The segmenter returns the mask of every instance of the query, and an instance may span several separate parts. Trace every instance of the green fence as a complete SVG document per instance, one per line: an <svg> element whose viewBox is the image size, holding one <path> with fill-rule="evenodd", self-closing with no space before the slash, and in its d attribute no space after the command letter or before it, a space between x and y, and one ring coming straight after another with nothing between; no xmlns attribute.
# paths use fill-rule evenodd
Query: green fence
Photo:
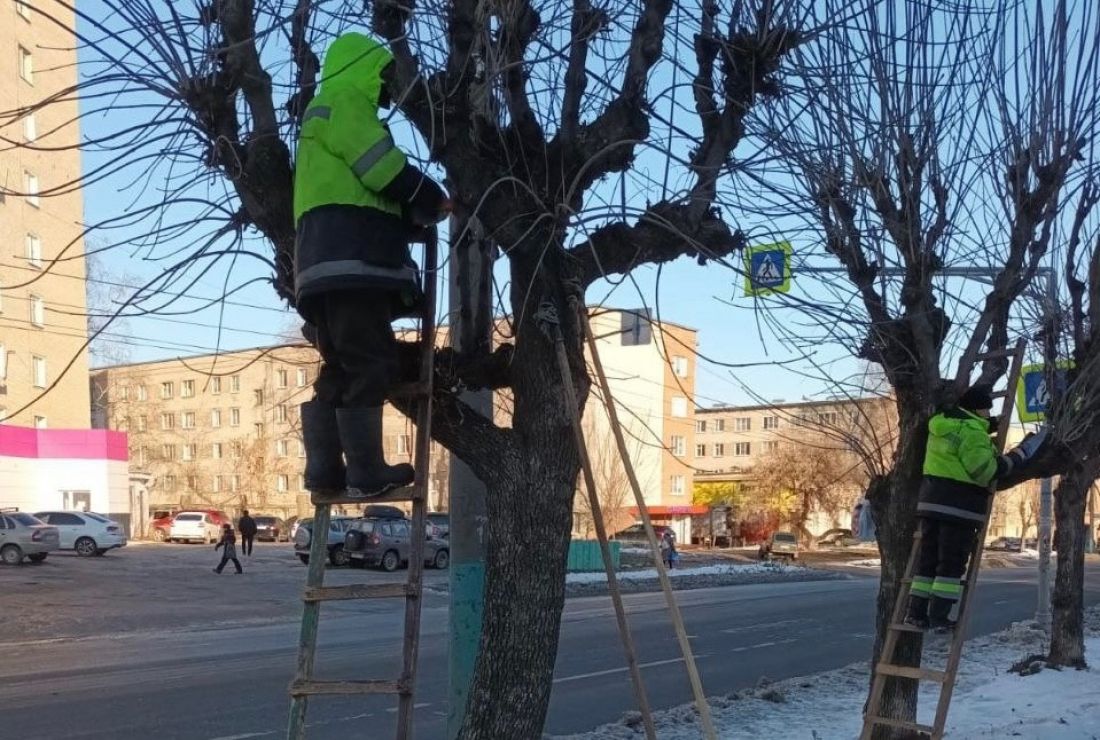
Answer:
<svg viewBox="0 0 1100 740"><path fill-rule="evenodd" d="M567 571L572 572L582 572L603 571L604 567L598 540L572 540L570 544L567 562ZM611 541L609 545L614 569L618 570L620 566L620 560L621 542Z"/></svg>

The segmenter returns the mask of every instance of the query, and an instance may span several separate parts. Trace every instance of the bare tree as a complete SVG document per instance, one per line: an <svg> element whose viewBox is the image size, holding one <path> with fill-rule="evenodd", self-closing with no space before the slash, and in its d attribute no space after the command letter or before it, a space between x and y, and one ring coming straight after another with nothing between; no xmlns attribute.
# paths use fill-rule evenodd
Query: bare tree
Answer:
<svg viewBox="0 0 1100 740"><path fill-rule="evenodd" d="M507 283L496 291L507 303L507 340L462 354L440 351L433 437L467 463L489 489L489 537L482 641L462 734L469 739L538 736L549 698L564 591L564 570L578 460L569 429L569 416L544 319L555 308L582 406L589 392L577 314L588 286L606 277L687 255L721 263L745 244L741 233L727 224L718 183L734 171L732 154L746 137L748 117L763 97L778 94L781 61L801 40L800 3L751 0L724 14L716 4L684 8L666 0L594 5L586 0L488 3L465 0L422 7L384 2L262 6L249 0L211 0L189 7L146 0L118 0L107 17L84 17L87 79L81 86L87 116L110 108L130 111L124 124L87 145L109 155L86 176L89 181L125 170L162 197L130 210L128 225L148 215L142 246L152 253L174 237L162 278L147 289L187 283L216 269L227 273L239 259L269 264L277 294L293 302L292 146L320 72L315 46L368 20L372 31L387 41L396 61L390 81L408 134L444 171L460 222L475 218L508 260ZM515 406L510 428L475 413L458 398L460 389L510 388ZM70 7L36 2L35 13L68 15ZM469 236L465 231L451 236L460 247Z"/></svg>
<svg viewBox="0 0 1100 740"><path fill-rule="evenodd" d="M848 20L813 44L801 46L794 55L801 82L798 93L777 97L770 125L774 150L790 165L795 187L777 193L785 214L793 211L840 269L840 279L821 280L799 306L822 330L795 334L777 322L775 330L797 346L831 339L882 368L897 405L898 441L888 472L872 481L869 491L882 559L874 659L878 657L911 543L929 416L976 379L971 371L983 350L1007 348L1017 300L1033 282L1041 262L1048 257L1062 208L1095 173L1084 153L1097 135L1097 43L1100 20L1087 3L1022 4L998 0L961 2L830 0L818 4L821 13ZM917 706L914 681L889 679L877 714L912 720ZM920 662L921 637L907 634L900 642L897 659L909 665ZM943 268L980 267L992 285L947 279ZM1006 360L991 357L981 363L977 379L991 383L1006 372ZM827 265L814 255L805 258L812 265ZM880 728L878 737L900 732Z"/></svg>
<svg viewBox="0 0 1100 740"><path fill-rule="evenodd" d="M601 427L589 416L583 423L584 432L596 487L597 498L603 523L609 534L613 534L635 520L629 509L633 504L633 493L626 470L613 437L605 427ZM592 537L595 531L595 514L592 510L583 476L578 480L579 490L573 501L578 528L585 537ZM628 449L632 462L639 460L642 444L641 439L635 436L628 439Z"/></svg>

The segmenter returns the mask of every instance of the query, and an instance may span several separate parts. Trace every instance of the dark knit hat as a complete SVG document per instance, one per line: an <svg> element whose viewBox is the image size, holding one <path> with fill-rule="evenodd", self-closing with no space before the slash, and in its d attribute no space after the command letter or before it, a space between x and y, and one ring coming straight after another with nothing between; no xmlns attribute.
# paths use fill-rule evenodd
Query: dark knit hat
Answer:
<svg viewBox="0 0 1100 740"><path fill-rule="evenodd" d="M964 409L972 411L985 410L991 409L993 405L992 390L992 386L985 384L977 384L966 391L959 400L958 406Z"/></svg>

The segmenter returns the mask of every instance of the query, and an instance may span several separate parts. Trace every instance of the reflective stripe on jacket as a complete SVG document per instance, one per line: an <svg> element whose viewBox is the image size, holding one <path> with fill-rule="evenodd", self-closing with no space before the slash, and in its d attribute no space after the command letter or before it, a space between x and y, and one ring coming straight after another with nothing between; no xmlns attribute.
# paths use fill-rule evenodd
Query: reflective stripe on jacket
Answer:
<svg viewBox="0 0 1100 740"><path fill-rule="evenodd" d="M975 522L985 522L987 515L990 487L1000 468L999 457L989 435L990 427L989 421L963 409L953 409L934 415L929 422L929 433L923 468L924 477L917 509L920 515L937 518Z"/></svg>

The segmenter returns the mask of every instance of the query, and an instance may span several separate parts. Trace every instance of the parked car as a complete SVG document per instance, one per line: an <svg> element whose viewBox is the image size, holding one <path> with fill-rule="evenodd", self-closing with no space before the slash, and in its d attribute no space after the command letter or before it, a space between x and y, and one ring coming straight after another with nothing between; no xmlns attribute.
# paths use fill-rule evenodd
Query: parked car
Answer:
<svg viewBox="0 0 1100 740"><path fill-rule="evenodd" d="M358 567L375 566L389 572L396 570L400 565L408 563L412 544L412 522L398 508L380 507L367 507L363 517L353 522L345 535L344 552L350 559L351 564ZM441 538L426 538L425 542L424 559L426 566L441 569L449 568L449 542ZM381 509L393 509L388 512Z"/></svg>
<svg viewBox="0 0 1100 740"><path fill-rule="evenodd" d="M253 518L257 527L256 539L263 541L270 541L274 542L285 541L289 541L289 533L286 525L283 520L273 516L255 516Z"/></svg>
<svg viewBox="0 0 1100 740"><path fill-rule="evenodd" d="M0 509L0 562L9 565L16 565L21 563L25 557L36 563L44 561L48 554L59 548L59 534L57 528L44 523L32 515L12 509Z"/></svg>
<svg viewBox="0 0 1100 740"><path fill-rule="evenodd" d="M449 513L445 512L433 512L427 514L426 517L428 524L428 536L437 539L449 539Z"/></svg>
<svg viewBox="0 0 1100 740"><path fill-rule="evenodd" d="M175 512L170 510L159 510L153 512L150 523L151 534L152 538L155 542L167 542L170 538L170 531L171 525Z"/></svg>
<svg viewBox="0 0 1100 740"><path fill-rule="evenodd" d="M1007 537L1001 536L990 541L986 546L986 550L995 551L1020 552L1022 546L1022 542L1020 537Z"/></svg>
<svg viewBox="0 0 1100 740"><path fill-rule="evenodd" d="M827 530L817 541L817 545L822 546L827 546L848 547L860 544L860 540L852 535L851 530L842 528Z"/></svg>
<svg viewBox="0 0 1100 740"><path fill-rule="evenodd" d="M760 559L768 561L779 558L785 558L789 561L797 560L799 552L798 538L790 532L774 532L768 540L761 544L759 551Z"/></svg>
<svg viewBox="0 0 1100 740"><path fill-rule="evenodd" d="M217 510L186 510L178 513L174 516L170 527L169 536L169 541L200 542L207 544L212 544L220 538L222 525L231 522L227 515Z"/></svg>
<svg viewBox="0 0 1100 740"><path fill-rule="evenodd" d="M71 511L38 512L34 516L43 522L56 527L59 533L59 549L73 550L80 556L104 555L108 550L125 547L127 543L127 536L122 526L117 522L96 513Z"/></svg>
<svg viewBox="0 0 1100 740"><path fill-rule="evenodd" d="M643 524L635 524L612 535L612 539L618 540L620 542L644 546L648 547L648 540ZM666 532L670 533L674 544L676 544L676 537L675 532L670 526L654 524L653 527L658 543L664 537Z"/></svg>
<svg viewBox="0 0 1100 740"><path fill-rule="evenodd" d="M328 535L328 553L329 563L334 566L343 566L348 565L348 558L344 550L344 543L345 535L351 524L358 518L341 516L331 518ZM310 559L310 549L313 533L313 522L312 518L299 519L293 539L295 552L302 563L308 564Z"/></svg>

